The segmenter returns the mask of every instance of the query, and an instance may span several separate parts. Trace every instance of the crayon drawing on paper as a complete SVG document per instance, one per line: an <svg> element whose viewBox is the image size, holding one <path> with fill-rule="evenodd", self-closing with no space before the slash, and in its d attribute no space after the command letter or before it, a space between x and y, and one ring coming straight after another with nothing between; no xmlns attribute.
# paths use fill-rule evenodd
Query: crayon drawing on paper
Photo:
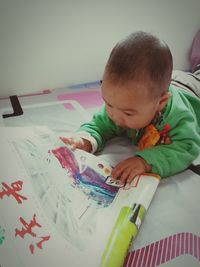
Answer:
<svg viewBox="0 0 200 267"><path fill-rule="evenodd" d="M80 249L85 249L92 235L95 231L95 228L98 212L103 208L109 207L116 195L119 188L113 186L105 183L106 175L109 176L110 170L102 165L104 163L88 161L86 154L77 149L74 153L67 146L63 146L61 142L58 146L52 145L53 148L49 148L49 142L44 139L49 137L44 135L43 142L32 139L19 140L14 143L16 150L19 155L30 178L35 193L47 217L65 239L67 239L71 244Z"/></svg>

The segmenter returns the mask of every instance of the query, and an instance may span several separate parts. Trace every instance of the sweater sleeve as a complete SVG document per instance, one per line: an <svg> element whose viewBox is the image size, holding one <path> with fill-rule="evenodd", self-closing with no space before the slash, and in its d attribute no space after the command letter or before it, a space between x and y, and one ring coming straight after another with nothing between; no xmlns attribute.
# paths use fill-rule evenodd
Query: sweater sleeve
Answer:
<svg viewBox="0 0 200 267"><path fill-rule="evenodd" d="M115 125L113 121L108 117L104 105L100 110L99 112L95 113L91 121L87 123L85 123L81 125L79 130L77 131L84 131L88 133L96 140L97 144L97 151L98 151L102 150L107 140L108 140L116 136L122 135L124 131L124 129Z"/></svg>
<svg viewBox="0 0 200 267"><path fill-rule="evenodd" d="M199 129L195 117L190 114L185 114L181 113L183 114L179 114L177 121L178 120L177 124L172 128L169 135L171 140L171 144L161 144L151 148L136 152L136 156L137 155L145 159L148 163L152 165L152 172L159 174L162 178L173 175L186 169L198 155L200 151L200 140Z"/></svg>

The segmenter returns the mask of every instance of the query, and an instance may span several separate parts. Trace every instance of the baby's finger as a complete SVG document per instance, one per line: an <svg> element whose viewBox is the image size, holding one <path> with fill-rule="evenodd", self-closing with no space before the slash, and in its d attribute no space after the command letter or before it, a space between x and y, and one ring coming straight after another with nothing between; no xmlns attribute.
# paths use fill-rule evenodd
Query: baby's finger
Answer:
<svg viewBox="0 0 200 267"><path fill-rule="evenodd" d="M124 189L128 190L131 186L132 182L134 181L135 177L139 175L140 173L135 171L134 169L132 172L131 170L131 174L130 172L129 176L126 181L126 185Z"/></svg>
<svg viewBox="0 0 200 267"><path fill-rule="evenodd" d="M120 177L120 182L123 184L127 183L127 178L128 180L131 170L128 168L126 168L122 173Z"/></svg>
<svg viewBox="0 0 200 267"><path fill-rule="evenodd" d="M120 179L121 175L122 172L118 172L120 171L113 173L111 174L112 180L115 180Z"/></svg>
<svg viewBox="0 0 200 267"><path fill-rule="evenodd" d="M113 168L111 176L112 176L113 180L119 179L117 178L120 177L124 170L124 166L119 164Z"/></svg>
<svg viewBox="0 0 200 267"><path fill-rule="evenodd" d="M61 137L60 136L61 141L62 141L66 144L71 144L72 143L72 139L71 138Z"/></svg>
<svg viewBox="0 0 200 267"><path fill-rule="evenodd" d="M134 179L137 175L133 170L129 175L126 182L127 184L131 184Z"/></svg>
<svg viewBox="0 0 200 267"><path fill-rule="evenodd" d="M76 143L72 143L71 145L70 143L70 148L73 150L77 149L77 144Z"/></svg>

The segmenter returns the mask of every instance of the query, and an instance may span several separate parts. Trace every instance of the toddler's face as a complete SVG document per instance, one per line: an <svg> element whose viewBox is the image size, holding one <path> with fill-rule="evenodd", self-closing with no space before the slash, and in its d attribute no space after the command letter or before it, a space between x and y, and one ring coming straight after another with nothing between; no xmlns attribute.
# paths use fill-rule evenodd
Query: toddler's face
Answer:
<svg viewBox="0 0 200 267"><path fill-rule="evenodd" d="M146 83L135 83L131 82L127 84L121 85L120 83L114 84L105 79L102 83L102 96L105 102L106 111L108 115L118 126L128 128L133 128L138 130L150 124L158 110L160 112L160 96L154 99L148 95L149 93L146 87Z"/></svg>

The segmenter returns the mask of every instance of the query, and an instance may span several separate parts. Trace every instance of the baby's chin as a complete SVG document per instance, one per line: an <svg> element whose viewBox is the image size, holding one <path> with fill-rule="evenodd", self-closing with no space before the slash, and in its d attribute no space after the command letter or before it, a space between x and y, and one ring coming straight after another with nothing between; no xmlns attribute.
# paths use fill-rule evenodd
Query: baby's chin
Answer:
<svg viewBox="0 0 200 267"><path fill-rule="evenodd" d="M130 129L134 129L138 131L139 130L145 127L146 126L142 127L144 126L132 125L127 125L126 128ZM125 128L125 127L124 126L124 128Z"/></svg>
<svg viewBox="0 0 200 267"><path fill-rule="evenodd" d="M129 124L131 125L118 124L116 123L117 126L122 128L129 129L134 129L138 131L143 128L147 126L148 125L142 126L143 125L139 125Z"/></svg>

